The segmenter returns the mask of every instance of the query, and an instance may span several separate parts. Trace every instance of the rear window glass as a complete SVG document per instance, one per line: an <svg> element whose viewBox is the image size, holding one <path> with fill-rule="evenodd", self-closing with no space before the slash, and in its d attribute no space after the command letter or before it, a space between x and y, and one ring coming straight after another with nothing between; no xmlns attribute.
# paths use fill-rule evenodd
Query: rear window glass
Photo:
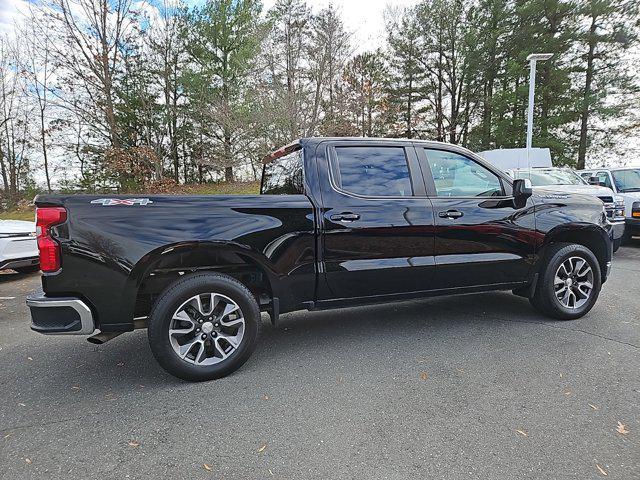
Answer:
<svg viewBox="0 0 640 480"><path fill-rule="evenodd" d="M278 158L264 165L262 182L261 187L261 194L268 195L297 194L304 194L303 169L303 150L300 149Z"/></svg>
<svg viewBox="0 0 640 480"><path fill-rule="evenodd" d="M335 147L337 158L337 167L333 170L339 187L348 192L366 196L409 196L413 194L407 161L403 147L347 147Z"/></svg>

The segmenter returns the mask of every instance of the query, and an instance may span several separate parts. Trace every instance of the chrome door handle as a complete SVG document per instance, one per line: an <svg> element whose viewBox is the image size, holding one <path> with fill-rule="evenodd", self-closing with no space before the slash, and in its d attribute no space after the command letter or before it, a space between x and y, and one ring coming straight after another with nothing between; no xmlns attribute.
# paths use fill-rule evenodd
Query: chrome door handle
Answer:
<svg viewBox="0 0 640 480"><path fill-rule="evenodd" d="M330 215L330 219L333 221L343 221L348 222L355 221L359 219L360 219L360 215L355 213L347 212L342 212L344 213Z"/></svg>
<svg viewBox="0 0 640 480"><path fill-rule="evenodd" d="M438 216L441 218L447 218L456 219L461 217L465 214L462 212L455 210L449 210L447 211L439 212Z"/></svg>

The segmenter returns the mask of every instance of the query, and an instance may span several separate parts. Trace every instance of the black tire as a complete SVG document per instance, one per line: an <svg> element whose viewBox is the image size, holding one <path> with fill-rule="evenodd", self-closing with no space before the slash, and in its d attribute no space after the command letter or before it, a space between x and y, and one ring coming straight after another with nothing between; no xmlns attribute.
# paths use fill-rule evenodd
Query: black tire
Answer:
<svg viewBox="0 0 640 480"><path fill-rule="evenodd" d="M621 238L613 240L613 251L614 253L618 251L621 246L623 241L623 237L621 237Z"/></svg>
<svg viewBox="0 0 640 480"><path fill-rule="evenodd" d="M40 271L40 269L39 265L31 265L33 266L22 267L18 267L14 269L17 272L23 274L28 274L35 273Z"/></svg>
<svg viewBox="0 0 640 480"><path fill-rule="evenodd" d="M242 283L227 275L208 273L200 273L183 277L172 284L162 293L155 303L149 316L148 329L148 339L153 354L158 362L166 371L179 378L190 381L205 381L227 376L239 368L248 360L256 346L260 333L262 323L258 305L253 295ZM240 343L235 350L231 352L227 358L211 365L196 365L180 358L169 340L169 330L174 313L185 302L193 296L212 292L222 294L235 302L240 308L244 321L244 334Z"/></svg>
<svg viewBox="0 0 640 480"><path fill-rule="evenodd" d="M543 260L535 292L530 301L534 308L546 315L558 320L573 320L581 317L589 312L597 300L601 287L601 271L599 263L594 254L587 248L581 245L564 243L551 244ZM562 264L571 257L578 257L589 263L593 273L593 287L586 302L578 308L571 308L564 306L556 296L554 285L556 273Z"/></svg>

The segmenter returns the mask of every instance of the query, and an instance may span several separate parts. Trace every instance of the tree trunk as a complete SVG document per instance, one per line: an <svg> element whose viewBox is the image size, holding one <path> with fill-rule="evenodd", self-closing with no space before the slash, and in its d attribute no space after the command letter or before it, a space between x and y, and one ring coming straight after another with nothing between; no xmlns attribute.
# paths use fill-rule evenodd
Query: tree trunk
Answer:
<svg viewBox="0 0 640 480"><path fill-rule="evenodd" d="M413 80L412 76L409 77L408 92L407 102L406 123L406 135L409 139L413 138L412 131L412 103L413 97L412 99Z"/></svg>
<svg viewBox="0 0 640 480"><path fill-rule="evenodd" d="M7 171L5 164L4 158L5 158L2 148L0 148L0 171L1 171L4 188L4 190L7 194L9 191L9 184L8 180Z"/></svg>
<svg viewBox="0 0 640 480"><path fill-rule="evenodd" d="M41 139L43 154L44 169L46 180L48 194L52 192L51 187L50 177L49 170L47 149L46 142L45 128L44 119L44 110L40 108L41 132Z"/></svg>
<svg viewBox="0 0 640 480"><path fill-rule="evenodd" d="M587 57L587 65L582 109L580 123L580 133L578 153L577 169L585 169L586 155L588 136L589 104L591 93L594 69L594 57L596 42L596 27L597 17L593 14L589 34L589 49Z"/></svg>
<svg viewBox="0 0 640 480"><path fill-rule="evenodd" d="M224 154L225 176L225 181L230 182L234 182L234 175L232 161L232 151L231 134L226 126L224 129Z"/></svg>

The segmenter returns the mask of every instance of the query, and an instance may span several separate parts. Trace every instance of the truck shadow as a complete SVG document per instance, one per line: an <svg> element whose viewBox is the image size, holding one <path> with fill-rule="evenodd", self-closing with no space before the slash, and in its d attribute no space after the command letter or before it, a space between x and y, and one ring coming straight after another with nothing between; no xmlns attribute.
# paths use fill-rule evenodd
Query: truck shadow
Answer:
<svg viewBox="0 0 640 480"><path fill-rule="evenodd" d="M79 389L91 391L94 396L108 400L111 395L116 396L200 385L192 388L208 388L223 382L231 387L244 388L248 385L268 384L270 378L277 378L280 369L300 368L303 376L306 366L298 360L304 358L311 362L321 359L331 367L331 363L339 364L344 361L342 352L358 350L360 356L374 359L379 355L381 346L393 349L404 348L418 348L428 352L428 342L445 342L449 339L468 335L470 330L493 328L502 323L542 323L546 320L531 309L527 300L504 292L415 300L406 302L318 312L297 312L282 316L278 325L274 328L263 316L263 330L260 342L254 354L242 368L229 377L213 382L193 384L176 379L162 370L153 357L147 342L146 330L123 334L104 345L96 346L75 338L66 337L47 342L47 363L55 368L37 369L29 380L30 388L48 390L50 395L61 388L67 393L77 385Z"/></svg>

